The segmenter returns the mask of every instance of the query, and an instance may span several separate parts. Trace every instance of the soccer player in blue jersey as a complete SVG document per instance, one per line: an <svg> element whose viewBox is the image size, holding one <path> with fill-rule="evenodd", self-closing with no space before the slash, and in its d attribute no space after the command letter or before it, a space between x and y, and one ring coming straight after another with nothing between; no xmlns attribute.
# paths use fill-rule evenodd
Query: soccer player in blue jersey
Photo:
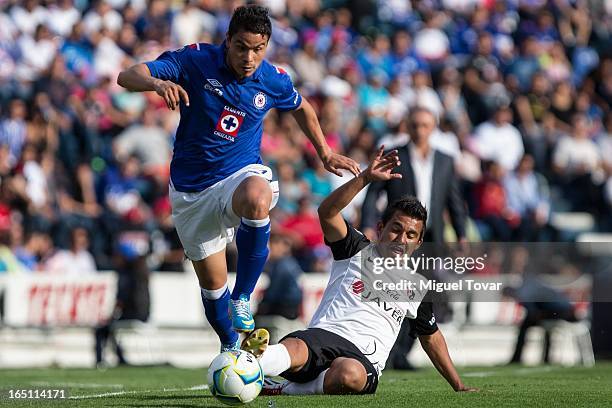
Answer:
<svg viewBox="0 0 612 408"><path fill-rule="evenodd" d="M270 108L292 112L300 127L313 144L326 169L340 176L340 169L346 169L357 175L360 171L356 161L331 151L325 140L313 108L295 89L289 76L285 71L265 61L264 57L271 34L271 23L266 9L259 6L243 6L234 11L224 43L218 46L203 43L193 44L174 51L164 52L157 60L135 65L119 74L117 83L131 91L154 91L164 99L169 109L179 109L181 117L176 136L171 164L170 195L175 226L188 258L192 261L199 281L206 317L220 338L222 351L240 348L238 332L249 332L255 328L248 301L267 259L270 228L269 212L278 198L277 183L273 182L271 169L262 164L260 149L264 116ZM236 283L230 295L227 285L226 245L233 240L234 228L239 225L236 235L238 254Z"/></svg>

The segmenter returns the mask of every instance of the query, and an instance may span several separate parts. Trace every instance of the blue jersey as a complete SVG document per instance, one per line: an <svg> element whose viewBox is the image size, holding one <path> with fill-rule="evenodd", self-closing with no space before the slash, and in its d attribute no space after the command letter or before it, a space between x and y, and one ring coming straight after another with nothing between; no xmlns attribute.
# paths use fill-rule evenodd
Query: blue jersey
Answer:
<svg viewBox="0 0 612 408"><path fill-rule="evenodd" d="M189 95L190 104L188 108L181 100L180 109L181 117L177 131L171 165L171 180L176 190L186 192L201 191L249 164L261 163L260 150L264 116L269 109L274 108L284 111L296 109L301 105L302 98L293 85L289 75L283 70L264 60L250 77L238 80L225 62L226 44L218 46L202 43L188 46L175 51L164 52L157 60L146 63L153 77L174 82L182 86Z"/></svg>

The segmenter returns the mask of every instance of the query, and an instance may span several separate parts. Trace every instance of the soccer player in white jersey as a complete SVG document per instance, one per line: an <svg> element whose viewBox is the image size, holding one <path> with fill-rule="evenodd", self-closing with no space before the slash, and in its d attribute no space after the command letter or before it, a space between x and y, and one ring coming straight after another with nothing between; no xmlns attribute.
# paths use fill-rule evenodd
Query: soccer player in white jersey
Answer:
<svg viewBox="0 0 612 408"><path fill-rule="evenodd" d="M405 317L410 319L411 335L417 336L434 365L455 391L477 391L463 384L451 360L445 340L436 324L431 302L422 302L415 300L399 302L381 301L365 301L363 297L362 269L364 261L370 261L370 254L379 254L383 257L392 257L398 248L408 254L422 243L427 216L426 210L416 198L410 197L399 200L388 207L378 225L379 242L372 243L342 218L341 211L370 182L402 177L390 171L399 164L396 150L383 156L382 147L370 166L358 176L337 189L321 203L318 211L326 243L331 248L334 258L330 279L319 306L306 330L290 333L277 344L267 346L267 330L258 328L243 344L245 349L259 355L259 360L266 377L281 375L285 382L277 382L266 378L262 395L355 394L370 394L376 391L379 377Z"/></svg>

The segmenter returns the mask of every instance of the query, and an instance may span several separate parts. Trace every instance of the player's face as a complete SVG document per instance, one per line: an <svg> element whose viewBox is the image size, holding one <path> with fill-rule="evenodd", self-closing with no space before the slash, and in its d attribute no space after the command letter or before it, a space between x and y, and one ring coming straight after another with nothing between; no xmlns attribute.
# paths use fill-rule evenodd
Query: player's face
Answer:
<svg viewBox="0 0 612 408"><path fill-rule="evenodd" d="M423 221L417 219L409 216L397 210L386 224L379 223L378 227L379 241L378 249L382 256L387 257L394 257L397 255L411 255L413 251L417 249L422 242L422 234L424 227Z"/></svg>
<svg viewBox="0 0 612 408"><path fill-rule="evenodd" d="M227 46L227 62L237 75L241 78L247 77L253 74L262 62L264 58L268 43L269 38L264 35L241 30L236 33L231 37L228 36L226 40Z"/></svg>

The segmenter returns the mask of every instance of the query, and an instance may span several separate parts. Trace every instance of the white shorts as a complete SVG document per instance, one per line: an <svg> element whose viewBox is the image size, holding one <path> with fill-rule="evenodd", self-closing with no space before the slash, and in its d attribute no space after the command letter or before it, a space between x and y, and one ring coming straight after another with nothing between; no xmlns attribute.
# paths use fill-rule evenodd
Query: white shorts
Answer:
<svg viewBox="0 0 612 408"><path fill-rule="evenodd" d="M240 219L232 210L232 199L234 192L243 180L252 176L262 177L269 181L273 194L270 210L276 205L279 196L278 181L272 181L272 172L269 167L259 164L252 164L242 168L226 178L200 192L191 193L176 191L171 182L169 189L173 220L186 255L190 260L197 261L205 258L224 249L226 245L232 242L234 235L234 228L240 224Z"/></svg>

